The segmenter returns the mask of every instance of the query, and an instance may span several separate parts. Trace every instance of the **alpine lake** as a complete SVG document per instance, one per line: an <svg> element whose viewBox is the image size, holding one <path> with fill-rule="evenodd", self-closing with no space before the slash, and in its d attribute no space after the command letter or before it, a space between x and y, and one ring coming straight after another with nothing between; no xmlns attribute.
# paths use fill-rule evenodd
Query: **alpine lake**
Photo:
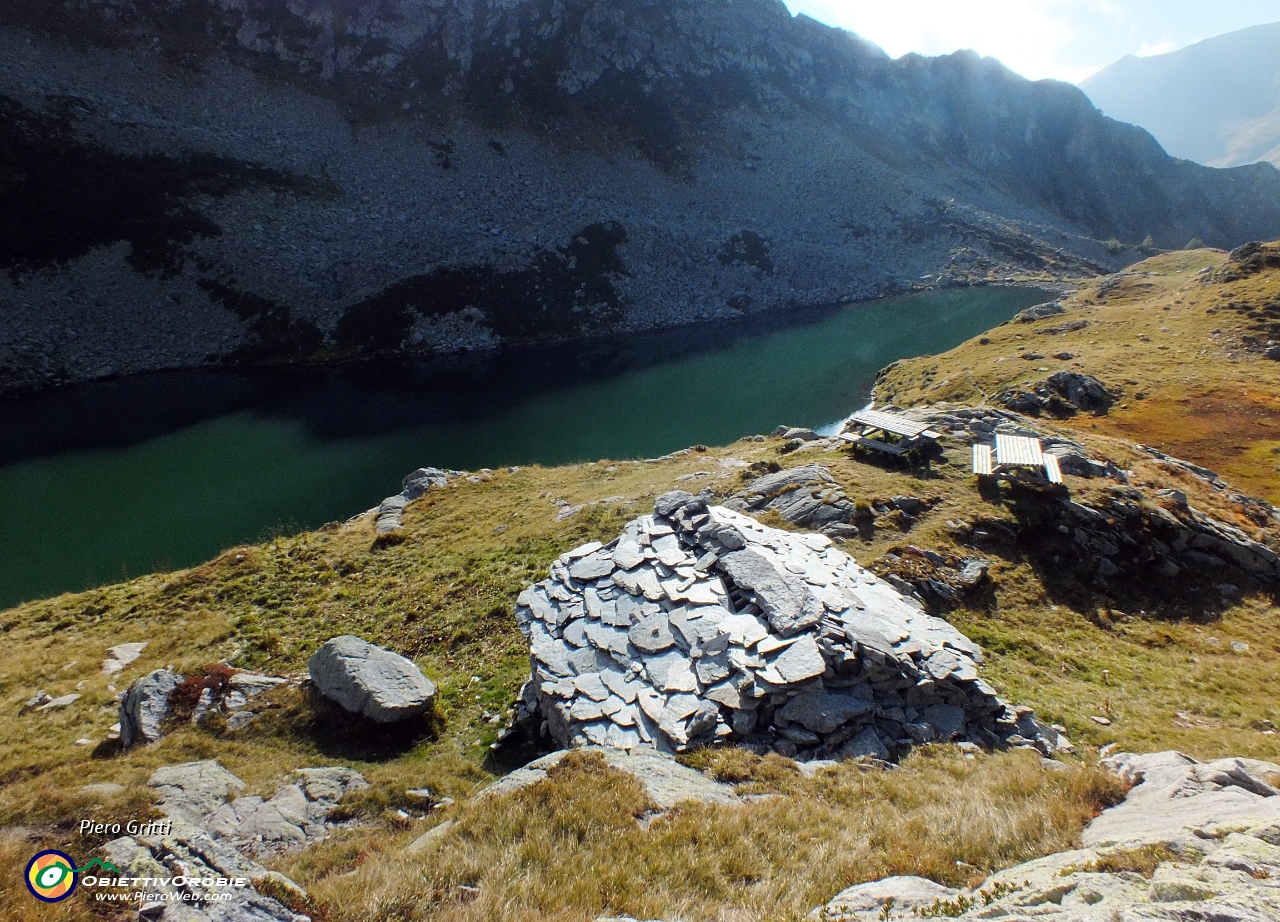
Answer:
<svg viewBox="0 0 1280 922"><path fill-rule="evenodd" d="M733 322L499 353L424 360L246 370L208 369L147 374L60 389L0 403L0 606L203 562L229 547L348 518L399 491L402 476L422 465L464 470L655 456L696 444L722 444L784 424L832 430L868 401L876 372L897 359L942 352L1052 296L1037 288L990 287L931 292L858 304L764 315Z"/></svg>

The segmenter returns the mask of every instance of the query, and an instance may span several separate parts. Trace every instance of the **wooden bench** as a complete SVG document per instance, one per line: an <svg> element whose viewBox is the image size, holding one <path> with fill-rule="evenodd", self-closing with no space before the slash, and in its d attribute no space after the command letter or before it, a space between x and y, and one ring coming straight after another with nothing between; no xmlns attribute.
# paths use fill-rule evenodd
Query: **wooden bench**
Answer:
<svg viewBox="0 0 1280 922"><path fill-rule="evenodd" d="M880 451L896 456L903 456L909 448L865 437L842 433L838 437L847 442L873 450Z"/></svg>
<svg viewBox="0 0 1280 922"><path fill-rule="evenodd" d="M993 459L991 446L975 442L972 447L972 467L975 474L982 476L988 476L992 474L992 465Z"/></svg>
<svg viewBox="0 0 1280 922"><path fill-rule="evenodd" d="M896 456L901 456L905 454L908 449L902 446L881 441L865 437L857 437L854 441L855 444L874 450L881 451Z"/></svg>
<svg viewBox="0 0 1280 922"><path fill-rule="evenodd" d="M1059 484L1063 483L1062 475L1057 457L1047 453L1043 455L1043 464L1048 480L1052 483Z"/></svg>

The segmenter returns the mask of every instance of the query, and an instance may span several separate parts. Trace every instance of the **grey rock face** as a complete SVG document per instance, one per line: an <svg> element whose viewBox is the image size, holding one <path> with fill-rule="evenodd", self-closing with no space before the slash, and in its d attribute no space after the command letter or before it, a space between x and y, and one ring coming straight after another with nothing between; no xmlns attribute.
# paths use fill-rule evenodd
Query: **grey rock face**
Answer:
<svg viewBox="0 0 1280 922"><path fill-rule="evenodd" d="M310 659L308 665L309 674L319 692L348 711L381 723L395 722L425 713L431 706L436 692L435 686L409 659L350 635L344 635L327 641Z"/></svg>
<svg viewBox="0 0 1280 922"><path fill-rule="evenodd" d="M1074 87L1024 80L966 54L894 61L871 44L790 14L772 1L657 4L596 2L469 4L387 0L356 15L327 15L308 3L263 7L230 2L187 4L179 26L168 0L130 0L128 37L115 31L119 3L82 3L52 19L20 4L0 34L0 93L13 100L13 145L58 152L33 165L31 185L55 202L65 176L56 166L77 157L88 163L87 189L148 169L143 191L120 215L83 202L82 236L27 240L3 254L7 267L29 269L0 284L22 336L0 343L0 363L22 387L153 367L199 364L212 354L273 357L342 352L454 351L735 316L744 308L815 304L938 283L1054 264L1076 275L1120 262L1097 240L1138 239L1151 227L1167 246L1199 235L1215 246L1277 235L1280 183L1268 166L1227 173L1174 162L1146 135L1103 118ZM132 51L137 41L163 56L178 50L211 77L195 84ZM130 311L67 295L78 290L119 292L106 302L154 304L181 298L183 311ZM571 122L619 144L601 152L550 127ZM216 162L222 180L209 184L186 162ZM485 117L494 105L511 108L510 128L499 129ZM76 99L73 131L50 99ZM178 223L163 206L172 200L190 211L191 223ZM78 51L68 35L96 35L96 51ZM829 175L805 171L820 144ZM359 141L348 132L350 117L367 126ZM644 99L643 115L617 98ZM728 140L752 133L746 149ZM431 195L409 176L428 177Z"/></svg>
<svg viewBox="0 0 1280 922"><path fill-rule="evenodd" d="M120 736L122 747L127 748L137 742L154 742L160 738L162 722L169 712L169 697L180 682L180 677L165 669L157 670L134 682L126 692L119 708Z"/></svg>
<svg viewBox="0 0 1280 922"><path fill-rule="evenodd" d="M789 752L805 758L856 757L889 758L922 741L963 739L988 745L1029 745L1051 753L1057 737L1035 723L1028 710L1009 707L978 677L979 648L944 621L922 613L920 606L856 563L823 536L768 529L750 517L675 490L657 499L654 515L634 519L609 546L585 545L560 556L548 579L522 591L515 612L530 646L532 675L519 704L525 718L540 713L549 735L562 748L593 746L636 751L680 751L721 739ZM589 571L573 569L584 561L601 561Z"/></svg>
<svg viewBox="0 0 1280 922"><path fill-rule="evenodd" d="M1196 829L1245 823L1280 823L1280 794L1264 778L1280 776L1280 766L1251 759L1229 758L1203 764L1177 751L1143 755L1119 752L1101 763L1136 785L1122 803L1105 811L1090 824L1083 837L1084 846L1114 845L1135 842L1165 841L1190 835Z"/></svg>

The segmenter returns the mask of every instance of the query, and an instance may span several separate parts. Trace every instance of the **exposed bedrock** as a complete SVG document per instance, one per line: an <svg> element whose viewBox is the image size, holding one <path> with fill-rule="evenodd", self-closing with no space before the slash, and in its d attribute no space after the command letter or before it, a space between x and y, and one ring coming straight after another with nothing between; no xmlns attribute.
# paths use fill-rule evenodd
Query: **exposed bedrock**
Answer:
<svg viewBox="0 0 1280 922"><path fill-rule="evenodd" d="M923 287L991 282L1025 270L1059 278L1118 268L1146 251L1105 247L1107 238L1180 246L1194 235L1221 247L1280 236L1280 174L1268 165L1216 171L1168 158L1145 131L1104 119L1073 86L1029 81L972 54L893 60L858 38L790 14L774 0L650 3L627 0L342 4L211 0L61 3L19 0L0 10L0 387L12 391L139 370L226 361L294 361L407 352L452 352L729 318L756 311L866 298Z"/></svg>
<svg viewBox="0 0 1280 922"><path fill-rule="evenodd" d="M632 520L610 545L588 544L567 553L552 565L550 578L522 592L515 612L531 647L532 678L522 697L526 711L540 711L550 735L560 747L599 745L632 750L679 751L720 740L731 740L804 758L867 756L887 760L924 741L966 740L988 746L1029 745L1049 754L1057 746L1058 735L1036 721L1029 709L1009 706L977 674L982 651L948 623L924 613L918 605L857 564L822 535L789 533L765 527L749 517L680 491L658 497L653 515Z"/></svg>

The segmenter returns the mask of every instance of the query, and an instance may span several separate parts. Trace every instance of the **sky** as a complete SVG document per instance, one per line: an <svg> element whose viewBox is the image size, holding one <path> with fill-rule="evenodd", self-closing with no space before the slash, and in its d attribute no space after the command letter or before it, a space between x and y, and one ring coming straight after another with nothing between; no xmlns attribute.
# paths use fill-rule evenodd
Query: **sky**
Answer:
<svg viewBox="0 0 1280 922"><path fill-rule="evenodd" d="M803 13L822 22L853 31L897 57L912 51L928 55L948 54L964 47L997 58L1011 69L1031 79L1051 78L1077 83L1127 54L1148 55L1177 50L1201 40L1258 24L1280 21L1280 0L784 0L793 14Z"/></svg>

